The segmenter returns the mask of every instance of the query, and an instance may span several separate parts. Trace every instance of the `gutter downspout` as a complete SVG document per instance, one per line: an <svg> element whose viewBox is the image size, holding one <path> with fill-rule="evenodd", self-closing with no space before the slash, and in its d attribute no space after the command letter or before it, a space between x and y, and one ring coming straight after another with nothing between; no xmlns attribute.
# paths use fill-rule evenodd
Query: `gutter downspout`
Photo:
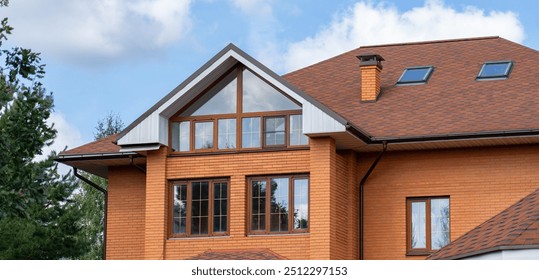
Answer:
<svg viewBox="0 0 539 280"><path fill-rule="evenodd" d="M377 165L387 148L387 142L383 140L383 149L378 155L375 160L371 165L367 172L365 174L360 182L359 187L359 201L360 205L359 210L359 260L364 260L363 239L364 227L363 223L364 219L363 215L364 213L364 185L366 181Z"/></svg>
<svg viewBox="0 0 539 280"><path fill-rule="evenodd" d="M107 224L108 202L108 191L102 187L93 182L79 174L77 168L73 167L75 177L79 178L81 180L94 188L104 194L105 201L104 202L104 219L103 240L103 260L106 260L106 251L107 229Z"/></svg>

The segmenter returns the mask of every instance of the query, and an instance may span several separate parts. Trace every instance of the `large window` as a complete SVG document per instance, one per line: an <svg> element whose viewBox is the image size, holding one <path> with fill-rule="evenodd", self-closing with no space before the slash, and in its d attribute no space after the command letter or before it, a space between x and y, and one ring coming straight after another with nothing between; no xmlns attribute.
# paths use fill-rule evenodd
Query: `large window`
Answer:
<svg viewBox="0 0 539 280"><path fill-rule="evenodd" d="M428 254L441 248L450 242L450 218L449 197L437 197L435 198L411 198L407 199L407 246L408 254Z"/></svg>
<svg viewBox="0 0 539 280"><path fill-rule="evenodd" d="M251 178L248 183L249 203L249 229L251 234L295 233L296 232L307 232L309 225L309 180L307 175L300 176L281 176L261 177Z"/></svg>
<svg viewBox="0 0 539 280"><path fill-rule="evenodd" d="M241 67L227 74L199 98L190 103L189 107L183 109L177 114L171 118L171 147L173 152L209 152L247 149L248 150L270 148L284 148L299 147L308 145L308 139L302 132L302 115L301 106L248 69Z"/></svg>
<svg viewBox="0 0 539 280"><path fill-rule="evenodd" d="M173 181L171 193L172 199L172 222L171 231L172 237L220 236L228 234L228 214L229 182L225 179L211 180Z"/></svg>

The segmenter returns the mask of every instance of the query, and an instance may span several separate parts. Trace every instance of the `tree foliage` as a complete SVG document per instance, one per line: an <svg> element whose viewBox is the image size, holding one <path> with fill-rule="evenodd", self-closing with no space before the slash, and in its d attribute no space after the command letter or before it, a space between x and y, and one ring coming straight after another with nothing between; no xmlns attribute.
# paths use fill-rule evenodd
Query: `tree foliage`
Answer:
<svg viewBox="0 0 539 280"><path fill-rule="evenodd" d="M53 94L47 93L41 82L45 72L45 66L41 63L39 54L27 49L16 47L4 50L3 44L13 30L5 17L0 23L0 87L0 259L60 259L78 258L84 251L87 246L86 241L80 237L81 226L79 222L82 213L72 199L73 193L77 186L76 182L71 175L60 176L57 171L57 167L53 160L55 153L50 154L47 159L40 161L35 160L36 155L41 155L43 146L52 144L57 132L47 121L53 109ZM6 0L0 0L0 8L8 4Z"/></svg>
<svg viewBox="0 0 539 280"><path fill-rule="evenodd" d="M80 193L74 198L80 206L83 213L82 223L83 227L82 233L84 237L90 244L89 248L81 258L93 260L101 259L103 255L103 245L104 213L105 209L104 202L104 195L93 187L81 181ZM120 132L123 128L123 123L120 116L111 112L103 119L98 120L94 137L97 140ZM91 181L104 188L107 189L107 180L98 176L87 173L82 174Z"/></svg>

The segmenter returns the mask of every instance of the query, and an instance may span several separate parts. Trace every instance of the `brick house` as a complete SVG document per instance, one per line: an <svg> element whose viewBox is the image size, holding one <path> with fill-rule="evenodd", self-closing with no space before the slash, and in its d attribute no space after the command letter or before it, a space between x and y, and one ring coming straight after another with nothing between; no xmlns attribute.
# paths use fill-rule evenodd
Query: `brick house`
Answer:
<svg viewBox="0 0 539 280"><path fill-rule="evenodd" d="M539 58L537 51L498 37L475 38L362 47L282 76L278 75L233 45L229 45L120 133L61 153L57 161L109 179L106 233L106 259L424 259L434 252L440 253L453 245L446 246L511 206L539 188ZM492 253L498 250L524 250L522 254L538 258L539 229L532 227L524 231L531 237L516 247L495 245L474 246L482 240L474 237L462 243L472 249L465 255ZM489 232L501 230L494 221Z"/></svg>

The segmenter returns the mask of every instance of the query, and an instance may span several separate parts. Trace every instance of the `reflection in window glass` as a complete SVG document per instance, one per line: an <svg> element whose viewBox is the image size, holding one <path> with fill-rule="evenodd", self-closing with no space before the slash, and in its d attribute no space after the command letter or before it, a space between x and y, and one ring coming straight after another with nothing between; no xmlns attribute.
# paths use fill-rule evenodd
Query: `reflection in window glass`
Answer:
<svg viewBox="0 0 539 280"><path fill-rule="evenodd" d="M293 212L294 218L294 229L308 229L308 224L309 217L308 208L309 197L308 188L308 179L295 179L294 182L294 214Z"/></svg>
<svg viewBox="0 0 539 280"><path fill-rule="evenodd" d="M252 118L242 118L242 148L253 148L260 147L260 117L256 117Z"/></svg>
<svg viewBox="0 0 539 280"><path fill-rule="evenodd" d="M218 149L232 149L236 148L236 119L218 119Z"/></svg>
<svg viewBox="0 0 539 280"><path fill-rule="evenodd" d="M422 248L426 248L426 202L413 202L411 212L412 210L411 231L411 239L412 245L411 243L413 249Z"/></svg>
<svg viewBox="0 0 539 280"><path fill-rule="evenodd" d="M199 122L195 123L195 149L209 149L213 147L213 122Z"/></svg>
<svg viewBox="0 0 539 280"><path fill-rule="evenodd" d="M290 115L290 145L307 145L308 143L308 137L302 133L302 115Z"/></svg>
<svg viewBox="0 0 539 280"><path fill-rule="evenodd" d="M187 229L187 185L182 184L174 186L174 202L173 225L173 233L185 234Z"/></svg>
<svg viewBox="0 0 539 280"><path fill-rule="evenodd" d="M196 102L194 106L186 111L182 116L194 116L236 113L237 103L237 79L230 80L231 76L227 78L210 91L201 99ZM228 81L228 84L223 84Z"/></svg>
<svg viewBox="0 0 539 280"><path fill-rule="evenodd" d="M449 199L445 198L440 199L431 199L431 212L430 216L431 220L431 249L436 251L449 243L449 225Z"/></svg>
<svg viewBox="0 0 539 280"><path fill-rule="evenodd" d="M288 231L288 220L289 198L289 178L273 178L270 182L271 186L270 223L270 231L275 232L279 232Z"/></svg>
<svg viewBox="0 0 539 280"><path fill-rule="evenodd" d="M265 144L268 146L285 145L285 117L266 117L265 120Z"/></svg>
<svg viewBox="0 0 539 280"><path fill-rule="evenodd" d="M191 215L191 234L194 235L208 234L208 230L209 200L209 182L205 181L200 182L192 182L192 186Z"/></svg>
<svg viewBox="0 0 539 280"><path fill-rule="evenodd" d="M265 213L266 213L265 209L266 201L266 181L253 181L251 182L252 202L251 200L252 207L251 211L252 215L251 220L251 230L258 231L265 230Z"/></svg>
<svg viewBox="0 0 539 280"><path fill-rule="evenodd" d="M490 78L507 78L511 69L512 65L512 62L508 61L505 61L501 62L493 62L485 63L482 67L478 76L478 79L485 78L483 79Z"/></svg>
<svg viewBox="0 0 539 280"><path fill-rule="evenodd" d="M227 208L228 204L227 193L227 182L220 182L218 183L214 183L214 200L213 209L214 215L213 228L213 232L227 232Z"/></svg>
<svg viewBox="0 0 539 280"><path fill-rule="evenodd" d="M293 110L299 110L302 108L270 85L261 79L249 70L245 69L243 72L243 99L242 106L243 112L263 112L270 111Z"/></svg>

